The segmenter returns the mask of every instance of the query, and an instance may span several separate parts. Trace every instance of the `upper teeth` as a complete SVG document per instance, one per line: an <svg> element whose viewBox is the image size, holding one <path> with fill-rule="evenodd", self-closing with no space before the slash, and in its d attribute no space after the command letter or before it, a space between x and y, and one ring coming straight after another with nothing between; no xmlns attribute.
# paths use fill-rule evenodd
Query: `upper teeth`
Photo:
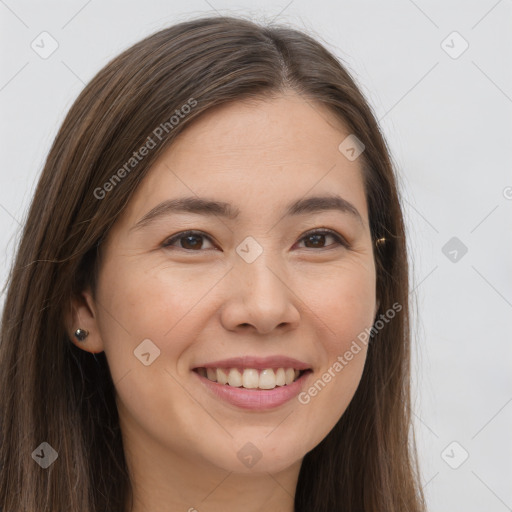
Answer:
<svg viewBox="0 0 512 512"><path fill-rule="evenodd" d="M198 368L198 373L212 381L222 384L227 384L234 387L242 387L250 389L260 388L261 389L272 389L278 386L290 385L300 374L300 371L293 368L268 369L260 370L247 368L242 371L236 368L225 369L221 368Z"/></svg>

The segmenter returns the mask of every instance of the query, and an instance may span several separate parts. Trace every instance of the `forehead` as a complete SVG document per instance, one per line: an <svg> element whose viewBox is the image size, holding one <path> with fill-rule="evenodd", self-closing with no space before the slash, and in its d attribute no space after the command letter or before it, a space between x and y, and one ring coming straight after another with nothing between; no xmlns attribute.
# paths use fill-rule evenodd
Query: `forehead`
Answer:
<svg viewBox="0 0 512 512"><path fill-rule="evenodd" d="M215 156L216 161L224 160L230 157L234 159L249 158L251 162L260 162L267 165L279 165L283 159L297 161L302 157L306 157L310 160L324 162L326 157L339 154L338 147L341 139L350 134L344 124L325 106L295 94L286 94L274 98L237 101L222 105L209 110L177 137L173 144L167 151L174 159L185 157L184 153L194 152L194 156L201 154L205 157Z"/></svg>
<svg viewBox="0 0 512 512"><path fill-rule="evenodd" d="M172 198L195 195L212 197L233 204L244 215L267 215L275 208L308 195L338 194L357 206L362 217L366 219L366 204L360 158L350 162L337 147L351 133L335 115L322 105L292 94L269 99L238 101L209 110L183 131L158 159L135 193L128 209L132 221L159 202Z"/></svg>

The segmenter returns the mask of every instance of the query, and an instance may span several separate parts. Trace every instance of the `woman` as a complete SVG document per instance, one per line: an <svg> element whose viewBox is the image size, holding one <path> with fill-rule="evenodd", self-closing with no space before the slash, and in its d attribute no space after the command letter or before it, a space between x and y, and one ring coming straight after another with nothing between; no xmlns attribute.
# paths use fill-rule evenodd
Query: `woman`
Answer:
<svg viewBox="0 0 512 512"><path fill-rule="evenodd" d="M1 454L0 505L8 511L46 510L139 512L144 510L349 511L423 511L414 447L410 442L408 267L403 219L390 157L373 114L351 77L335 57L309 36L290 28L266 27L233 17L210 17L178 24L140 41L109 63L86 87L68 113L50 152L30 209L8 285L1 332Z"/></svg>

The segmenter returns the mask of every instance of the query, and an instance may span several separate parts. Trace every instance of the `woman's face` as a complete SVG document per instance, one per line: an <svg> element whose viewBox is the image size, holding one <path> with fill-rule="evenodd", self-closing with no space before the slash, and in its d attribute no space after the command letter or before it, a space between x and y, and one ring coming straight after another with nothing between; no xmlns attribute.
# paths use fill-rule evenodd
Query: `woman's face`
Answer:
<svg viewBox="0 0 512 512"><path fill-rule="evenodd" d="M157 458L175 454L232 472L276 472L297 463L326 436L346 410L360 381L367 349L360 341L357 353L351 348L358 335L371 327L376 313L376 276L360 159L349 159L337 148L350 133L323 107L291 94L268 100L233 103L208 112L183 132L154 165L105 241L95 301L89 297L91 317L82 322L91 331L85 349L105 352L116 389L121 425L127 446L143 446ZM172 209L181 202L195 206L211 201L222 205L204 209ZM308 201L312 198L343 198L322 210L322 201ZM309 370L287 389L296 373L286 368ZM208 376L222 380L225 372L228 384L210 381ZM315 228L334 232L313 234Z"/></svg>

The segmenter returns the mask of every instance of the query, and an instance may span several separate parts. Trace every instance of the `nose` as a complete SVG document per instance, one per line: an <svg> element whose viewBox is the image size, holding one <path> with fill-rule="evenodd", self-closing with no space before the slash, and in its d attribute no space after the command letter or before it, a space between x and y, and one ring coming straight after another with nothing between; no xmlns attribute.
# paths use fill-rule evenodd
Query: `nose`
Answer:
<svg viewBox="0 0 512 512"><path fill-rule="evenodd" d="M251 263L240 260L235 263L235 267L231 270L229 280L226 284L228 291L221 315L222 324L227 330L234 331L240 330L245 332L251 330L261 334L268 334L277 329L284 331L296 328L300 320L298 305L301 302L296 290L293 290L282 267L266 258L263 254Z"/></svg>

